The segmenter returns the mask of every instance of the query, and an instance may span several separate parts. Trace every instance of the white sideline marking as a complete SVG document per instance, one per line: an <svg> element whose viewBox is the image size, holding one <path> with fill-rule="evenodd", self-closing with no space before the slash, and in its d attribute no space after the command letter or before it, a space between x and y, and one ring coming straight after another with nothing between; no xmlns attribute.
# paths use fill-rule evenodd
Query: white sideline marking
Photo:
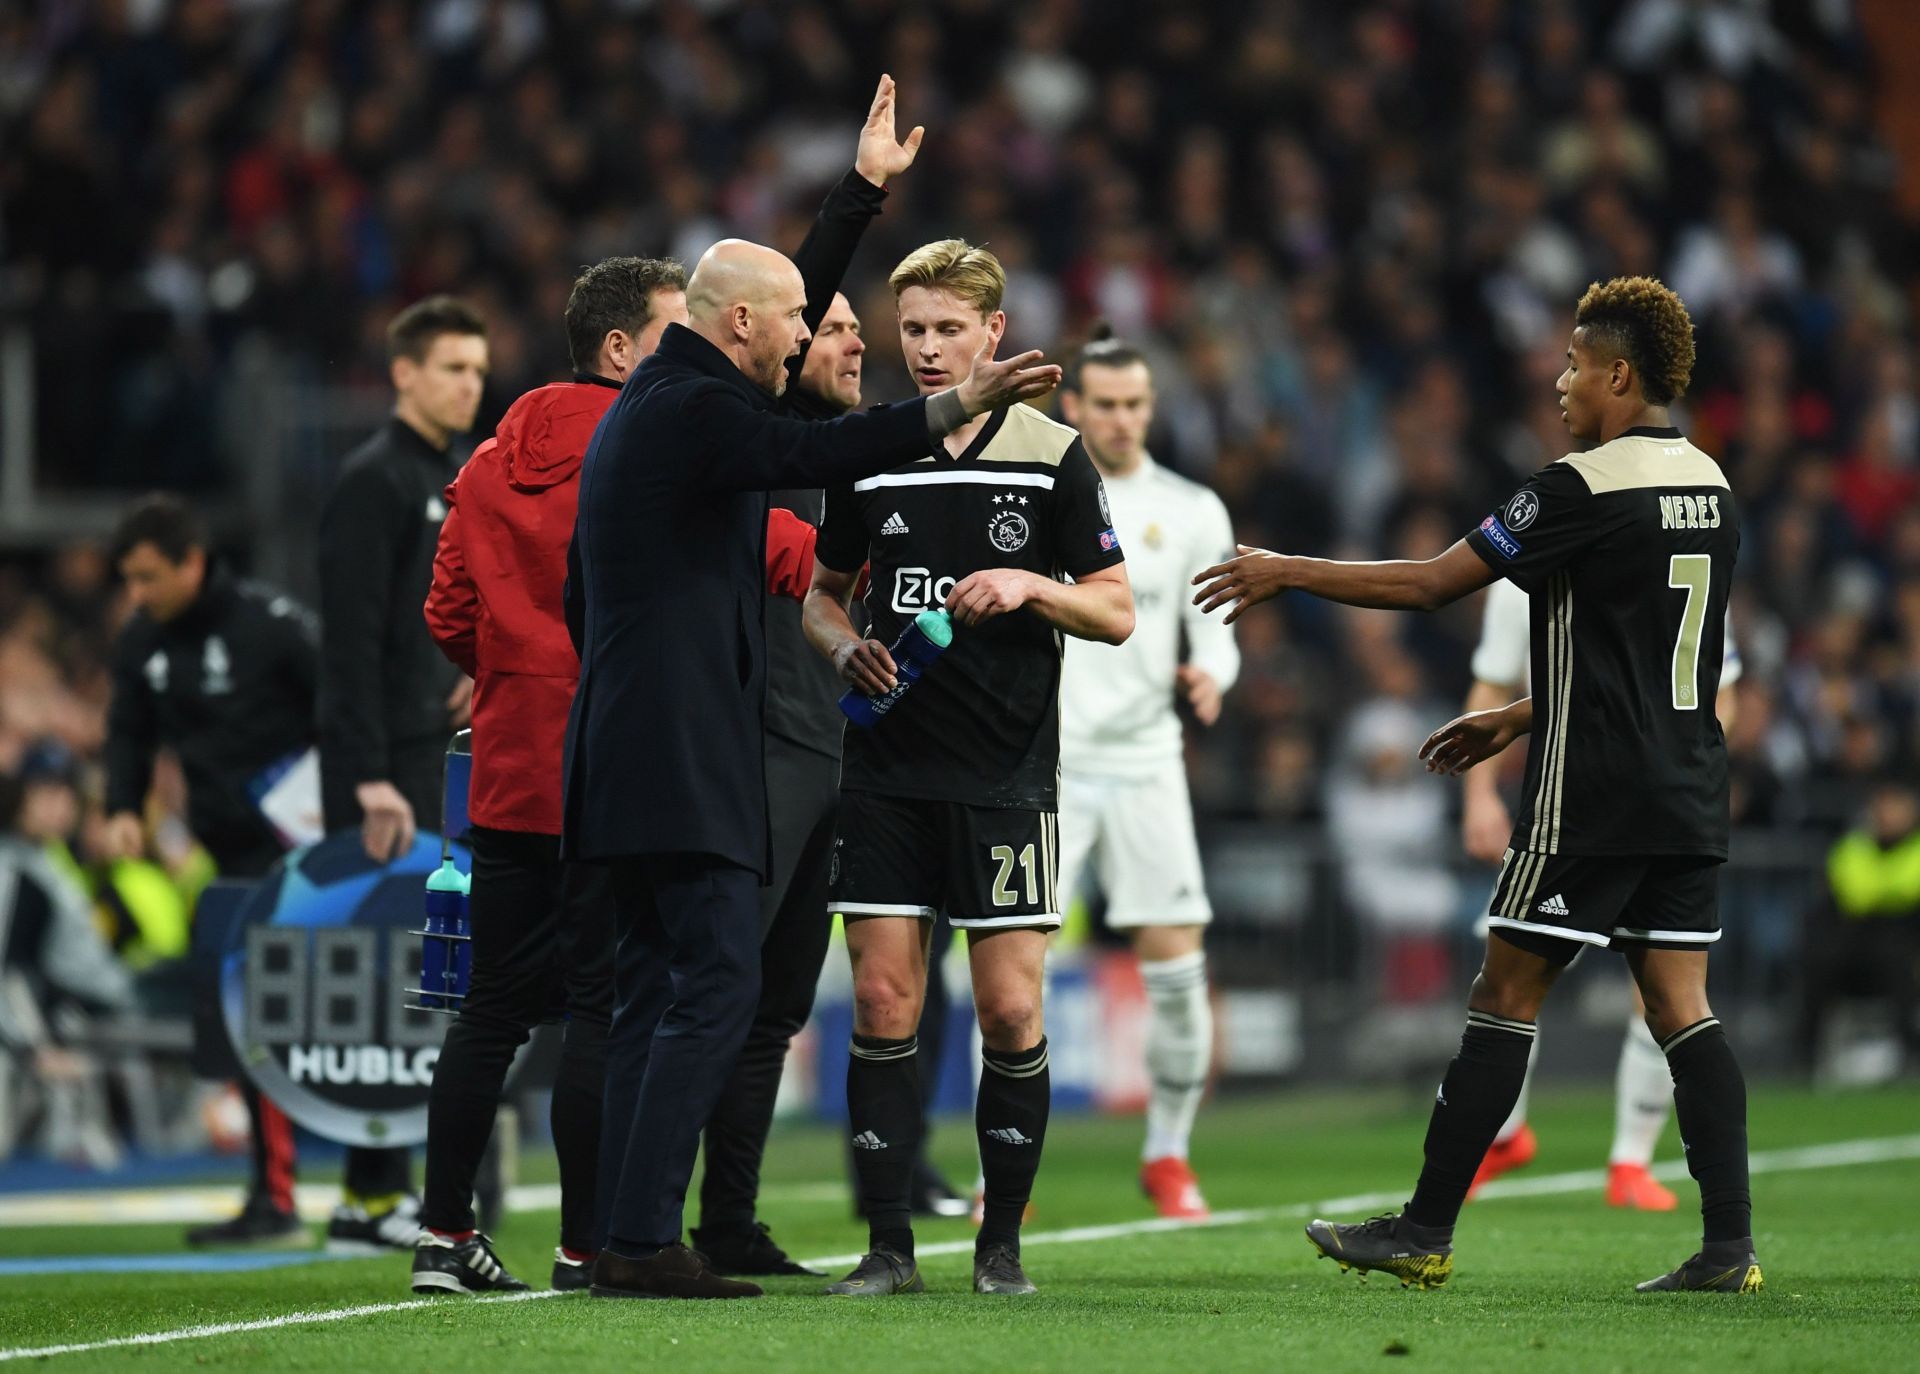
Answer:
<svg viewBox="0 0 1920 1374"><path fill-rule="evenodd" d="M0 1227L156 1224L194 1224L221 1220L234 1214L239 1194L234 1187L227 1185L166 1188L57 1190L0 1197ZM761 1192L766 1200L794 1204L845 1203L849 1196L846 1183L824 1181L769 1184ZM296 1210L308 1222L326 1221L341 1198L337 1184L299 1184L295 1190ZM510 1187L505 1201L508 1211L555 1210L560 1206L559 1184L529 1184Z"/></svg>
<svg viewBox="0 0 1920 1374"><path fill-rule="evenodd" d="M1191 1222L1159 1218L1035 1233L1023 1236L1023 1245L1089 1243L1176 1230L1214 1228L1310 1216L1316 1212L1360 1212L1401 1203L1404 1190L1273 1207L1218 1212L1205 1221ZM305 1325L331 1323L362 1317L448 1305L444 1299L420 1299L278 1315L261 1319L203 1325L74 1344L0 1350L0 1362L173 1342ZM1752 1174L1810 1170L1920 1158L1920 1134L1896 1137L1871 1138L1756 1153L1749 1158ZM1478 1196L1481 1200L1560 1194L1601 1188L1606 1180L1603 1170L1582 1170L1487 1185ZM971 1239L916 1247L922 1258L972 1252ZM525 1301L560 1296L550 1290L471 1299L483 1303ZM833 1268L858 1262L860 1254L815 1257L801 1262L811 1267ZM1656 1177L1685 1178L1684 1163L1670 1162L1653 1167Z"/></svg>

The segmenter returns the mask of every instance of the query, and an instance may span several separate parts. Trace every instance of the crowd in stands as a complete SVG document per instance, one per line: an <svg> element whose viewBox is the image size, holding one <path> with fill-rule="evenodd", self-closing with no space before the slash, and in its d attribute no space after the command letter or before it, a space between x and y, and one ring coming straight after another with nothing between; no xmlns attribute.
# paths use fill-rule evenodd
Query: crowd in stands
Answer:
<svg viewBox="0 0 1920 1374"><path fill-rule="evenodd" d="M614 252L695 256L723 232L792 248L826 185L843 170L876 73L891 72L928 141L864 246L848 291L867 326L867 400L905 395L883 275L907 248L953 234L988 244L1009 268L1010 345L1068 349L1099 319L1150 351L1159 393L1155 456L1221 491L1244 542L1308 553L1424 558L1456 540L1528 473L1566 450L1554 393L1573 302L1591 279L1661 275L1691 306L1700 361L1678 423L1725 467L1747 517L1732 623L1747 667L1732 743L1736 823L1837 837L1857 823L1877 780L1920 771L1920 400L1915 377L1915 236L1893 199L1898 167L1876 124L1873 54L1849 7L1736 0L941 0L0 0L0 303L37 341L39 480L48 487L219 489L249 462L218 423L240 351L266 349L289 374L329 388L381 382L381 329L399 305L432 291L463 293L488 315L495 370L478 435L527 387L565 373L561 309L577 267ZM1425 619L1280 603L1241 622L1246 669L1221 725L1193 745L1196 800L1204 815L1307 827L1396 821L1408 865L1452 863L1449 785L1419 773L1410 750L1464 695L1478 599ZM113 580L96 547L79 544L0 572L0 770L49 737L87 762L99 746Z"/></svg>

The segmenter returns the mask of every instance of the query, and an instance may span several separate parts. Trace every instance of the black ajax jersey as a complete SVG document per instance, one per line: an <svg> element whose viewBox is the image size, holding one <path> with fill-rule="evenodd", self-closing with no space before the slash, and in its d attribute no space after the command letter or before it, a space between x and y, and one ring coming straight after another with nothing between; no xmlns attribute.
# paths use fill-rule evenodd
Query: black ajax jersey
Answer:
<svg viewBox="0 0 1920 1374"><path fill-rule="evenodd" d="M888 645L918 612L942 606L955 585L980 569L1019 568L1053 578L1083 575L1122 562L1103 486L1075 431L1022 404L994 414L959 459L941 450L911 465L829 491L816 556L827 567L850 573L870 561L871 583L866 598L872 637ZM952 645L876 728L845 731L842 783L847 789L989 807L1052 810L1057 808L1061 636L1039 616L1025 609L971 627L956 625Z"/></svg>
<svg viewBox="0 0 1920 1374"><path fill-rule="evenodd" d="M1540 854L1696 855L1726 857L1730 825L1725 743L1714 709L1722 666L1725 617L1742 526L1739 511L1719 466L1672 428L1636 428L1586 453L1568 455L1538 473L1466 539L1490 566L1529 593L1534 717L1523 794L1511 845L1516 852Z"/></svg>

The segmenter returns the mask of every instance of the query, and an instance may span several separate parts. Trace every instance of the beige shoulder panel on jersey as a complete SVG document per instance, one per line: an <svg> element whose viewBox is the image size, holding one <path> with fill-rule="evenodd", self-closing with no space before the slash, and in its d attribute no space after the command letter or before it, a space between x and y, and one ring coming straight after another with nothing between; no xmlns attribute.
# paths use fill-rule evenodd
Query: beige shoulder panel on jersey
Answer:
<svg viewBox="0 0 1920 1374"><path fill-rule="evenodd" d="M1559 461L1578 472L1594 495L1657 487L1730 487L1718 463L1686 440L1629 434L1587 452L1567 455Z"/></svg>
<svg viewBox="0 0 1920 1374"><path fill-rule="evenodd" d="M978 456L978 461L1058 465L1080 435L1072 428L1053 420L1026 404L1014 404L1007 409L1005 420Z"/></svg>

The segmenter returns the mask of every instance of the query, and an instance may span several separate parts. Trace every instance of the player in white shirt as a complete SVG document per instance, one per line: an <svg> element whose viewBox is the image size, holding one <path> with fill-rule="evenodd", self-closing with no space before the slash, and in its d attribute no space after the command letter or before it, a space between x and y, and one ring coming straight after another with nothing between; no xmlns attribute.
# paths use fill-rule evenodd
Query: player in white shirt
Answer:
<svg viewBox="0 0 1920 1374"><path fill-rule="evenodd" d="M1610 1154L1606 1195L1609 1205L1655 1211L1674 1210L1677 1196L1651 1175L1649 1165L1671 1110L1672 1082L1666 1058L1645 1025L1643 1006L1636 988L1616 1073L1616 1130ZM1503 706L1526 692L1529 658L1529 606L1527 592L1503 578L1488 586L1481 639L1472 658L1473 683L1464 706L1467 713ZM1464 775L1462 842L1469 857L1497 869L1511 840L1512 820L1497 785L1497 760L1489 760ZM1538 1145L1526 1116L1533 1067L1531 1059L1518 1101L1483 1160L1468 1196L1498 1175L1531 1162ZM1729 624L1716 710L1723 727L1730 725L1735 701L1731 689L1743 670Z"/></svg>
<svg viewBox="0 0 1920 1374"><path fill-rule="evenodd" d="M1154 401L1150 371L1140 352L1108 336L1084 348L1062 391L1063 417L1078 430L1103 480L1110 520L1127 555L1137 614L1134 634L1120 647L1075 641L1066 649L1061 686L1060 890L1070 894L1089 870L1106 896L1108 925L1130 933L1149 1000L1147 1059L1150 1085L1141 1185L1163 1216L1196 1219L1209 1213L1188 1160L1189 1139L1210 1066L1213 1027L1202 936L1211 917L1189 798L1177 697L1203 727L1214 723L1241 664L1231 629L1192 606L1188 578L1235 547L1228 513L1213 492L1156 464L1144 449Z"/></svg>

